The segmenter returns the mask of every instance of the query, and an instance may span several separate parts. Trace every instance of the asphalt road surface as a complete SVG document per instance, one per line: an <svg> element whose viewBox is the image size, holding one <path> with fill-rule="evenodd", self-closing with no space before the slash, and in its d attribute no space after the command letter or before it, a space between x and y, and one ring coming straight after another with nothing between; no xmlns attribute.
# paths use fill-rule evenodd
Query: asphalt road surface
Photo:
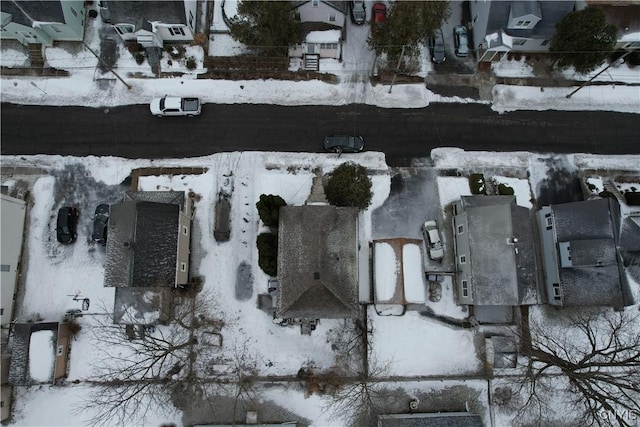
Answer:
<svg viewBox="0 0 640 427"><path fill-rule="evenodd" d="M340 107L320 106L284 106L245 104L228 105L205 104L200 118L157 118L150 115L147 104L100 109L76 107L26 106L2 103L1 108L1 154L42 154L116 156L128 158L175 158L201 156L219 152L248 151L321 152L323 137L329 134L354 133L364 136L366 150L384 152L391 167L409 165L410 159L426 157L434 147L458 147L468 150L519 151L566 153L640 154L640 118L637 114L608 112L522 111L500 114L481 104L436 103L422 109L388 109L358 104Z"/></svg>

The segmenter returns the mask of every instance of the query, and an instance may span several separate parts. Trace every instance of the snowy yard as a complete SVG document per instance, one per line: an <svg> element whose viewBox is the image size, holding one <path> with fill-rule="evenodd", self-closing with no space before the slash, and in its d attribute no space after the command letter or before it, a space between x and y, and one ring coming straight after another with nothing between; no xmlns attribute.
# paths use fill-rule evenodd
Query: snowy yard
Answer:
<svg viewBox="0 0 640 427"><path fill-rule="evenodd" d="M28 270L25 275L24 305L18 308L18 320L38 319L57 321L67 309L78 309L80 304L71 297L79 292L91 300L90 313L110 315L113 305L113 290L103 287L105 253L87 237L93 208L104 194L121 197L126 188L120 185L133 169L151 166L207 166L208 172L199 175L151 176L139 178L139 190L175 190L195 193L197 197L192 256L192 274L204 278L204 293L214 300L215 314L224 320L225 345L219 350L222 363L231 363L238 354L254 365L258 376L294 376L302 368L311 368L315 372L328 372L336 367L339 355L329 344L341 327L340 321L322 320L311 336L301 335L299 327L282 327L273 323L270 317L256 307L256 294L266 292L268 278L257 266L256 236L263 230L254 205L260 194L279 194L291 205L302 205L309 194L314 168L327 173L340 163L356 157L270 153L224 153L202 158L154 161L88 157L83 159L57 156L3 157L3 166L40 166L47 175L3 177L3 185L14 186L21 180L33 182L27 249ZM482 348L478 348L477 331L449 326L410 310L402 316L380 315L370 306L367 313L373 330L371 369L381 376L424 377L481 375L483 368ZM73 412L90 386L82 384L95 374L94 362L101 357L101 347L90 332L97 325L95 315L80 318L83 329L73 342L67 384L79 380L79 385L63 387L17 388L15 425L47 425L53 418L66 425L80 425L86 415ZM401 270L392 251L379 250L383 268L375 271L380 299L392 296L399 274L404 278L404 295L408 302L426 303L434 313L461 320L467 315L454 301L451 279L442 282L442 298L437 304L428 300L421 268L422 249L410 242L401 250L405 265ZM515 155L488 153L469 153L454 149L438 149L433 154L437 170L445 170L455 163L463 174L484 168L497 171L524 168L534 172L528 180L508 177L498 174L486 176L513 187L519 205L531 207L532 190L541 183L546 175L540 161L545 155L524 153ZM329 404L325 397L302 398L304 390L288 388L285 394L270 394L273 401L318 425L342 425L321 408ZM389 194L390 175L381 153L358 154L357 161L375 172L373 205L361 216L362 238L369 241L371 233L371 212L381 205ZM71 246L61 246L54 241L54 218L56 209L63 203L77 203L81 213L78 242ZM221 188L232 191L232 239L219 244L213 237L214 203ZM617 157L578 155L568 157L577 166L600 170L623 167L638 171L638 156ZM469 191L468 178L439 176L435 181L442 209ZM251 295L237 294L238 268L243 263L249 264L251 273ZM85 171L84 182L66 192L59 186L77 170ZM157 420L180 422L179 411ZM369 280L366 261L362 265L361 280L367 284ZM35 379L47 373L32 371ZM45 345L44 337L34 345ZM72 192L88 189L88 194ZM40 404L59 400L60 404Z"/></svg>
<svg viewBox="0 0 640 427"><path fill-rule="evenodd" d="M508 380L471 379L485 376L484 330L453 326L469 316L469 308L456 305L453 275L439 275L439 301L429 300L424 245L410 235L398 251L384 239L375 244L376 264L370 266L369 247L375 226L372 214L390 198L391 174L383 153L367 152L355 155L235 152L198 158L163 160L129 160L110 157L2 156L2 185L27 187L29 195L20 299L16 311L18 321L60 321L66 311L81 308L77 296L91 299L90 309L78 320L82 328L71 344L68 376L62 386L49 385L54 362L53 331L38 331L31 336L29 376L41 385L15 387L12 426L86 425L95 413L82 403L97 390L98 362L116 364L105 357L105 350L124 355L124 348L108 348L92 334L112 319L115 289L104 287L105 250L91 241L92 216L97 203L120 203L134 169L178 166L208 168L205 173L140 177L137 191L182 191L193 194L196 201L193 221L190 274L202 278L202 295L210 302L211 316L223 322L221 345L211 352L217 368L229 368L221 377L232 386L219 388L216 411L202 404L203 419L211 423L212 413L229 415L241 383L235 369L248 367L262 385L244 396L245 408L274 406L280 419L298 418L305 426L342 427L349 422L328 394L306 389L300 376L347 374L357 378L360 354L345 359L343 337L355 328L340 320L321 319L311 335L303 335L299 326L282 327L257 306L257 295L267 292L268 277L258 266L257 235L267 230L258 217L255 204L261 194L278 194L290 205L304 205L317 173L326 174L343 162L354 160L368 169L373 183L371 207L360 213L359 300L365 309L370 342L369 369L375 390L384 392L386 409L393 413L406 412L410 402L419 402L420 411L444 412L469 411L480 415L485 425L513 425L515 412L509 404L493 407L488 397ZM2 102L36 105L76 105L99 108L148 103L150 98L167 94L186 96L200 95L205 104L261 103L283 105L344 105L360 103L387 108L423 108L434 102L478 102L470 99L440 96L420 84L372 85L368 78L373 56L366 44L368 26L349 26L343 61L322 60L320 70L336 74L340 82L255 80L249 81L202 80L196 76L204 71L204 50L199 46L186 46L185 56L196 57L197 68L189 73L183 59L173 60L163 52L162 69L184 73L182 77L154 79L147 63L139 65L122 45L117 66L132 89L97 71L98 60L84 48L74 51L59 46L46 48L48 65L69 71L70 77L2 76L1 83ZM594 196L614 187L620 194L640 192L640 156L553 155L523 152L499 153L440 148L430 152L434 164L428 192L436 194L439 225L444 244L452 255L450 204L471 193L468 176L479 172L497 188L502 183L513 189L518 206L539 209L538 199L556 166L579 177L584 190ZM637 70L619 64L597 78L610 84L587 87L567 100L569 89L498 85L492 89L492 108L499 113L517 110L608 110L640 114L640 88ZM194 410L150 400L148 410L126 425L189 424L198 419ZM65 204L79 207L78 240L72 245L58 245L55 236L56 211ZM215 205L221 190L231 194L231 239L225 243L214 240ZM226 34L214 33L209 41L210 56L243 54L245 49ZM524 61L502 61L492 68L497 76L530 77L534 69ZM0 66L21 67L29 63L25 52L2 47ZM567 402L559 399L549 406L547 423L566 423ZM87 45L99 49L101 20L89 20L86 32ZM557 327L552 310L535 308L533 318ZM224 30L219 1L215 3L213 30ZM622 216L640 215L640 207L622 206ZM11 168L39 168L42 172L10 174ZM640 284L629 275L635 300L640 300ZM227 1L226 12L235 14L236 1ZM592 77L599 69L587 76L566 75L580 81ZM432 64L422 57L423 76ZM158 326L155 334L171 330L171 326ZM372 305L372 284L377 301L384 304ZM443 262L437 267L444 271L453 266ZM455 320L452 324L437 320L438 316ZM614 84L621 81L637 84L632 86ZM204 403L193 397L192 406Z"/></svg>

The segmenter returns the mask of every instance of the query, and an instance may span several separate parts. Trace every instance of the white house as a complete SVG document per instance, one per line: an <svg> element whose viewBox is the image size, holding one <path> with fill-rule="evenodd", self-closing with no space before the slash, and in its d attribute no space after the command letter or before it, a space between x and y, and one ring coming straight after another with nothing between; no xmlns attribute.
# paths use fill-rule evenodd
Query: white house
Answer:
<svg viewBox="0 0 640 427"><path fill-rule="evenodd" d="M101 1L101 14L103 21L110 23L119 36L125 41L134 41L146 48L160 48L166 43L183 43L192 41L196 32L196 16L197 0L186 0L182 1Z"/></svg>
<svg viewBox="0 0 640 427"><path fill-rule="evenodd" d="M82 41L84 35L85 13L84 1L80 0L37 1L13 0L2 0L0 4L0 39L14 39L25 45L38 44L45 46L53 46L53 41Z"/></svg>
<svg viewBox="0 0 640 427"><path fill-rule="evenodd" d="M540 53L548 51L550 42L555 33L555 25L565 16L574 10L576 1L538 1L532 0L514 1L473 0L469 2L471 14L471 20L469 24L472 28L474 47L478 53L478 62L485 62L498 61L507 52L511 51L527 53Z"/></svg>
<svg viewBox="0 0 640 427"><path fill-rule="evenodd" d="M301 22L302 32L300 43L289 48L289 58L303 58L304 69L318 70L320 58L342 59L342 47L347 13L345 7L346 2L336 1L307 0L293 2L295 18Z"/></svg>
<svg viewBox="0 0 640 427"><path fill-rule="evenodd" d="M1 194L1 212L0 216L1 226L1 249L0 253L1 265L1 289L0 293L1 305L1 322L2 328L8 327L11 319L13 309L14 297L19 274L19 267L21 258L26 210L26 205L25 201L10 196L5 194Z"/></svg>

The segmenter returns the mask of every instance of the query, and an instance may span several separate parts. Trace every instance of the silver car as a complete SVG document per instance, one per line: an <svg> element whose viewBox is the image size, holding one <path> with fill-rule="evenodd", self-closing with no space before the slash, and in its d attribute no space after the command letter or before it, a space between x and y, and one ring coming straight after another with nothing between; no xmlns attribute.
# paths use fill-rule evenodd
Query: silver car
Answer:
<svg viewBox="0 0 640 427"><path fill-rule="evenodd" d="M468 44L467 31L466 27L460 25L454 27L453 31L455 50L456 56L463 57L467 57L469 52Z"/></svg>
<svg viewBox="0 0 640 427"><path fill-rule="evenodd" d="M431 259L436 260L440 260L443 258L444 252L437 225L436 221L432 220L426 221L423 225L423 233L425 242L428 250L428 254Z"/></svg>
<svg viewBox="0 0 640 427"><path fill-rule="evenodd" d="M350 5L351 19L354 24L361 25L366 21L366 15L365 4L364 0L351 0Z"/></svg>

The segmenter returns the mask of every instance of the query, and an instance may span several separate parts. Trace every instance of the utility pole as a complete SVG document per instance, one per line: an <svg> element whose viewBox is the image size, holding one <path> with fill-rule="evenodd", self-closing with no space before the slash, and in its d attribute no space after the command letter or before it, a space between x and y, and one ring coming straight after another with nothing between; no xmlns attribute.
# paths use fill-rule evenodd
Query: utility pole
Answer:
<svg viewBox="0 0 640 427"><path fill-rule="evenodd" d="M392 88L394 84L396 78L401 62L404 55L405 47L403 44L401 54L398 60L398 61L390 87L388 94L392 92Z"/></svg>
<svg viewBox="0 0 640 427"><path fill-rule="evenodd" d="M567 99L577 92L585 86L590 83L597 77L607 70L612 66L615 64L619 63L626 56L632 52L633 51L629 50L619 58L615 61L611 63L606 67L602 70L596 74L590 79L589 80L584 82L577 88L566 96Z"/></svg>
<svg viewBox="0 0 640 427"><path fill-rule="evenodd" d="M131 86L124 81L111 67L102 60L99 55L94 52L83 40L83 45L99 60L102 64L120 80L130 91L131 87Z"/></svg>

